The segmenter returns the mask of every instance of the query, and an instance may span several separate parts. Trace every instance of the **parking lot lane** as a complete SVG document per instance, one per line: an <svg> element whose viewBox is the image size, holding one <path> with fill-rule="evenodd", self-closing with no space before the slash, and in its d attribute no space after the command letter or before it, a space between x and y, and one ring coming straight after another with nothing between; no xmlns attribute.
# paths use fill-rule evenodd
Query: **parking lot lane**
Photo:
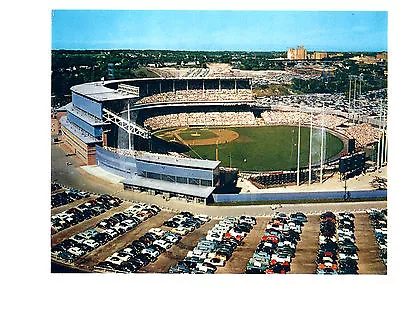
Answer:
<svg viewBox="0 0 400 309"><path fill-rule="evenodd" d="M134 203L125 201L117 207L111 209L97 216L93 217L78 224L74 225L59 232L53 235L51 239L51 245L53 246L74 235L96 226L96 224L105 219L111 216L116 213L122 212Z"/></svg>
<svg viewBox="0 0 400 309"><path fill-rule="evenodd" d="M218 267L215 274L244 274L246 269L246 265L256 249L258 244L263 236L268 223L270 219L269 217L257 217L257 223L244 239L242 245L238 246L224 267Z"/></svg>
<svg viewBox="0 0 400 309"><path fill-rule="evenodd" d="M106 244L92 251L88 254L84 256L75 263L83 267L81 268L92 269L97 264L102 261L103 261L117 251L124 248L134 240L139 238L146 233L150 229L156 227L161 227L163 222L168 219L172 217L174 213L165 211L161 211L161 212L138 225L137 227L126 233L117 237Z"/></svg>
<svg viewBox="0 0 400 309"><path fill-rule="evenodd" d="M319 234L320 226L319 227L320 220L318 215L307 215L308 222L304 223L300 237L300 241L297 245L295 254L296 254L295 258L291 261L291 269L289 274L315 274L316 270L316 266L315 262L317 255L317 250L319 247L318 238Z"/></svg>
<svg viewBox="0 0 400 309"><path fill-rule="evenodd" d="M68 204L57 207L51 209L51 214L52 216L65 211L69 209L79 205L87 202L93 199L97 198L97 196L95 196L91 195L90 197L79 199L81 200L76 200Z"/></svg>
<svg viewBox="0 0 400 309"><path fill-rule="evenodd" d="M359 270L359 274L388 274L385 266L382 262L379 256L379 248L377 244L376 245L374 230L369 221L368 214L366 213L355 213L355 232L356 244L359 249L358 254L359 258L358 263Z"/></svg>
<svg viewBox="0 0 400 309"><path fill-rule="evenodd" d="M152 263L141 269L141 272L156 273L168 273L169 268L173 265L177 264L178 261L184 259L189 251L193 249L202 238L206 236L208 230L209 230L220 220L211 220L192 232L182 238L182 239L178 244L174 245L168 250L159 256L157 260L153 263ZM162 229L166 229L163 226Z"/></svg>

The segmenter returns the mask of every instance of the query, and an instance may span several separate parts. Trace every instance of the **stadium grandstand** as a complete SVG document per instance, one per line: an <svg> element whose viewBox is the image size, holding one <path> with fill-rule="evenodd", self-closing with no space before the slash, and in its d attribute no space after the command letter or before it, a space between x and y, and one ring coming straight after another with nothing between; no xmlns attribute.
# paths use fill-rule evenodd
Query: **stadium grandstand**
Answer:
<svg viewBox="0 0 400 309"><path fill-rule="evenodd" d="M173 196L196 202L207 203L212 197L213 192L226 185L223 179L230 179L229 183L236 183L225 169L223 177L220 177L222 168L219 160L206 160L190 158L180 153L187 151L188 145L176 144L162 140L154 135L154 131L168 128L185 127L272 126L278 125L295 126L310 126L323 127L351 139L355 139L358 147L376 143L381 137L381 131L370 124L365 123L350 125L344 114L337 115L313 111L311 119L309 110L300 109L281 110L260 104L252 97L252 79L245 77L229 77L223 78L197 77L195 78L150 78L103 81L76 85L71 88L72 101L61 109L67 114L60 118L61 141L86 165L98 165L110 172L122 176L125 189L144 191L154 194L162 194L167 197ZM279 171L260 175L257 182L265 187L295 183L296 171ZM311 174L302 169L301 174L304 179L318 177L314 170ZM231 175L238 175L234 170Z"/></svg>

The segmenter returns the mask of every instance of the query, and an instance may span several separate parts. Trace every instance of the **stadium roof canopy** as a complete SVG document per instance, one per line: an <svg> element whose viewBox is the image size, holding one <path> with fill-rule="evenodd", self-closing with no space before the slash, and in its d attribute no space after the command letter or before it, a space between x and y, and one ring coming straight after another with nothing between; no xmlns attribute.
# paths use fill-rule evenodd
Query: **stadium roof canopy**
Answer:
<svg viewBox="0 0 400 309"><path fill-rule="evenodd" d="M117 85L121 83L129 83L137 81L143 82L144 81L157 82L171 80L252 80L248 77L201 77L203 78L195 77L184 77L186 78L178 77L174 77L172 78L143 78L114 80L104 81L91 82L77 85L71 87L71 91L87 97L94 100L99 102L106 101L118 100L123 99L133 99L138 97L131 94L120 92L113 88Z"/></svg>
<svg viewBox="0 0 400 309"><path fill-rule="evenodd" d="M146 178L136 175L129 179L124 179L122 182L125 184L132 185L138 187L147 188L164 192L168 192L178 194L203 198L208 198L216 187L197 186L199 185L183 184L174 182L170 182L154 179Z"/></svg>
<svg viewBox="0 0 400 309"><path fill-rule="evenodd" d="M124 99L133 99L138 97L136 96L125 93L119 92L116 90L106 87L103 82L91 82L93 83L88 83L77 85L71 87L71 91L87 97L96 101L108 101Z"/></svg>

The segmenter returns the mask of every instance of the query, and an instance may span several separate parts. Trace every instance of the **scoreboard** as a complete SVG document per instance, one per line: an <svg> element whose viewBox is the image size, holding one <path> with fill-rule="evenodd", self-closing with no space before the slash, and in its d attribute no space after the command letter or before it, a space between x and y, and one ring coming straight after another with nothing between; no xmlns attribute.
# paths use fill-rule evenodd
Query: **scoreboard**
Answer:
<svg viewBox="0 0 400 309"><path fill-rule="evenodd" d="M364 168L365 164L365 159L366 157L365 152L358 152L353 154L341 157L339 163L339 172L343 174L347 172L350 172L360 170Z"/></svg>

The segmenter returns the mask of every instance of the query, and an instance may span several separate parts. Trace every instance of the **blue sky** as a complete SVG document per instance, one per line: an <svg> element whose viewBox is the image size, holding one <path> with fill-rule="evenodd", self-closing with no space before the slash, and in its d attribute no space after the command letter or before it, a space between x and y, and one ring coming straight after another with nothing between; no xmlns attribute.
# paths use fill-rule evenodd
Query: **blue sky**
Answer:
<svg viewBox="0 0 400 309"><path fill-rule="evenodd" d="M183 50L232 50L255 51L285 50L289 47L303 46L308 50L341 51L378 51L387 50L387 12L365 11L358 12L340 11L185 11L121 11L113 10L95 11L73 10L54 10L52 18L52 49L160 49Z"/></svg>

